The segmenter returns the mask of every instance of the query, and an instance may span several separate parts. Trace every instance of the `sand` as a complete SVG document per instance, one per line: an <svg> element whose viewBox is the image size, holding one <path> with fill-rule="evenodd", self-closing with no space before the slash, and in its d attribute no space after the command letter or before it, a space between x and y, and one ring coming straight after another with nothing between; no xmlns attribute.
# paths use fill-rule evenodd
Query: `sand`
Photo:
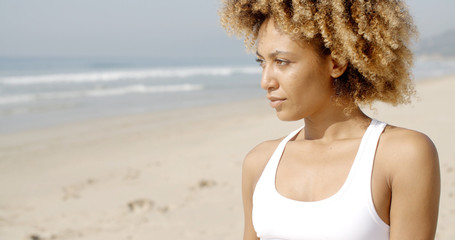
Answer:
<svg viewBox="0 0 455 240"><path fill-rule="evenodd" d="M301 122L280 122L263 98L226 104L140 115L87 121L20 133L0 135L0 239L48 240L75 239L112 239L241 239L243 222L240 188L241 165L244 156L250 149L263 140L281 137L301 125ZM432 138L439 150L442 176L442 194L437 239L455 239L455 207L454 200L455 178L455 154L453 150L455 131L455 103L449 97L455 89L455 76L421 81L416 85L420 99L411 105L397 108L381 104L376 105L376 111L367 111L378 119L424 132Z"/></svg>

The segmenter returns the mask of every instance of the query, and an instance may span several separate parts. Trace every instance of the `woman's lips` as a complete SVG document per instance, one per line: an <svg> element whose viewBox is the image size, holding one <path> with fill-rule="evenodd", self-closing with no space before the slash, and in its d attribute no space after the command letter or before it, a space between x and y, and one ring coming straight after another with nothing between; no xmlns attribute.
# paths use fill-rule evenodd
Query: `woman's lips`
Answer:
<svg viewBox="0 0 455 240"><path fill-rule="evenodd" d="M278 108L286 99L271 97L267 99L271 100L270 101L270 106L273 108Z"/></svg>

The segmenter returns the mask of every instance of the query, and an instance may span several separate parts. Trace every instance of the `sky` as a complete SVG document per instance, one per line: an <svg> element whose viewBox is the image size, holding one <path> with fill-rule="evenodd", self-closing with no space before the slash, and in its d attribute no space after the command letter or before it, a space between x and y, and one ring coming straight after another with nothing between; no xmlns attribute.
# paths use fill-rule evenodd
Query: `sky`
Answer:
<svg viewBox="0 0 455 240"><path fill-rule="evenodd" d="M222 57L235 59L245 54L242 41L233 37L228 37L220 26L217 11L219 4L219 0L171 0L167 1L147 0L42 0L38 1L26 0L0 0L0 57L122 57L181 58L218 58ZM407 0L411 12L420 31L420 38L424 39L455 28L455 14L452 13L455 8L455 0Z"/></svg>

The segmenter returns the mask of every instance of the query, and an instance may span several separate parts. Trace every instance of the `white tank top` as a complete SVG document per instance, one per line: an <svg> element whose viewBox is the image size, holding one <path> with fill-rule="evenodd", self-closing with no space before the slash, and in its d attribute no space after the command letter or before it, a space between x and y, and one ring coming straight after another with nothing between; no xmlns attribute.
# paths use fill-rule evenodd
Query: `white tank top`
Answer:
<svg viewBox="0 0 455 240"><path fill-rule="evenodd" d="M378 215L373 204L371 188L371 178L373 163L379 137L387 124L373 119L362 139L357 153L347 178L339 191L330 197L319 201L307 202L293 200L285 197L278 193L275 186L276 170L287 142L295 136L303 127L291 133L280 143L267 164L256 186L253 196L253 210L252 214L253 224L259 238L263 240L281 239L292 240L382 240L389 239L389 227Z"/></svg>

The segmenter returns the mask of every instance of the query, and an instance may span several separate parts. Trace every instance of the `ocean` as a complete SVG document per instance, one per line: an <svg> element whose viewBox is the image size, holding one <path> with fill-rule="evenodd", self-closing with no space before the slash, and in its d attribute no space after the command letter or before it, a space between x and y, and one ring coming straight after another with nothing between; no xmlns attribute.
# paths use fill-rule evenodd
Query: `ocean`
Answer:
<svg viewBox="0 0 455 240"><path fill-rule="evenodd" d="M150 60L75 59L55 58L51 59L35 58L0 58L0 134L16 132L52 126L67 123L98 118L150 113L158 111L192 107L246 100L266 96L259 85L261 70L252 58L250 63L242 62L238 64L227 63L221 64L215 60L197 63L175 63L171 60L164 61ZM417 59L413 72L416 80L432 77L437 77L455 73L455 60L431 59Z"/></svg>

